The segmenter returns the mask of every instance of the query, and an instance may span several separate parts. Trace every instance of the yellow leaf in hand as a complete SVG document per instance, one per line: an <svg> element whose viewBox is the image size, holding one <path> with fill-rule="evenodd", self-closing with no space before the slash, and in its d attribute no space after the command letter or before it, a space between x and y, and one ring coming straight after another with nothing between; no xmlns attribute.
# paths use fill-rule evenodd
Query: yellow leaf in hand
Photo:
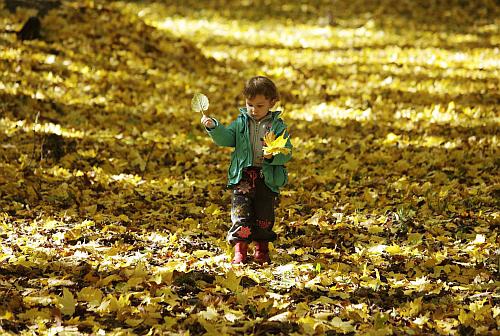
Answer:
<svg viewBox="0 0 500 336"><path fill-rule="evenodd" d="M290 153L290 149L285 147L286 144L288 140L288 138L283 137L285 136L284 132L278 137L276 139L276 135L271 131L272 132L268 132L264 138L265 145L263 149L264 149L264 155L268 155L270 154L274 156L275 155L281 153L285 154L289 154Z"/></svg>
<svg viewBox="0 0 500 336"><path fill-rule="evenodd" d="M193 97L191 103L192 110L196 112L202 112L204 115L204 111L208 110L209 105L209 101L207 97L204 94L200 93L196 93Z"/></svg>
<svg viewBox="0 0 500 336"><path fill-rule="evenodd" d="M273 134L275 133L271 131L269 132L265 135L264 140L266 145L271 144L276 138L275 134Z"/></svg>

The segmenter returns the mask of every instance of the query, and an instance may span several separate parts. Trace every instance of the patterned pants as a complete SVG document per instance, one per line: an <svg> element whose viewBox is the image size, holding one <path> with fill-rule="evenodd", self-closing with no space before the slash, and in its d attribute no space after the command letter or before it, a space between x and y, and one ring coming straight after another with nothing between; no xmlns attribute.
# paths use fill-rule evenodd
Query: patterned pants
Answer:
<svg viewBox="0 0 500 336"><path fill-rule="evenodd" d="M270 190L265 184L261 169L257 167L249 167L244 170L242 180L233 188L232 195L232 200L231 219L233 224L228 233L227 240L231 243L238 241L274 241L277 237L275 232L272 231L275 219L274 210L278 194Z"/></svg>

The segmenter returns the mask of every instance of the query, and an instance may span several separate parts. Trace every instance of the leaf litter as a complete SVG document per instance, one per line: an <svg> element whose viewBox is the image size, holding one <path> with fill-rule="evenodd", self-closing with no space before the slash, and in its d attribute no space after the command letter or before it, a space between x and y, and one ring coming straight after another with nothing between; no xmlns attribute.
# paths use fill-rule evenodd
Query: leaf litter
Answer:
<svg viewBox="0 0 500 336"><path fill-rule="evenodd" d="M1 32L0 135L2 139L0 167L0 330L5 334L236 334L488 334L497 331L500 312L497 288L500 262L498 246L497 103L498 54L493 47L498 39L496 6L484 0L480 6L457 2L436 6L432 16L418 5L403 2L388 6L359 2L342 2L332 11L331 2L321 1L316 4L272 3L266 9L270 17L262 20L259 11L226 2L227 12L209 4L187 1L180 3L80 1L62 2L42 19L43 39L21 42L9 33ZM258 72L272 76L279 86L294 147L294 156L288 167L291 183L283 190L277 215L278 240L271 246L274 264L261 268L254 264L233 268L229 263L230 249L224 241L229 215L229 196L224 187L228 152L214 148L193 113L186 113L186 107L197 91L210 95L212 113L227 124L241 101L241 83ZM9 29L18 29L33 12L20 6L14 14L2 8L1 23ZM374 11L360 12L366 5Z"/></svg>

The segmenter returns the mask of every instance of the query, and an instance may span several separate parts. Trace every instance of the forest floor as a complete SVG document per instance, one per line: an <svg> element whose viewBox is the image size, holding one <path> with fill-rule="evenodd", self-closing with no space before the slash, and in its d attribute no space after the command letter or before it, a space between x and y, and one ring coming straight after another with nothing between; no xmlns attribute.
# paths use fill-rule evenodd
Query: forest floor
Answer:
<svg viewBox="0 0 500 336"><path fill-rule="evenodd" d="M39 40L19 41L14 33L36 11L19 7L14 13L0 7L0 333L10 335L117 335L150 334L207 335L326 334L402 335L423 334L492 335L498 332L500 317L499 182L498 111L500 100L500 17L498 1L473 1L315 1L313 6L303 1L121 1L62 1L42 17L42 36ZM231 266L231 249L224 240L230 223L230 194L226 187L230 149L215 146L201 126L199 114L191 111L191 97L199 91L211 99L208 113L227 125L238 115L244 81L255 75L268 75L282 92L280 106L294 146L292 161L288 165L289 183L281 192L275 229L279 237L271 246L272 264Z"/></svg>

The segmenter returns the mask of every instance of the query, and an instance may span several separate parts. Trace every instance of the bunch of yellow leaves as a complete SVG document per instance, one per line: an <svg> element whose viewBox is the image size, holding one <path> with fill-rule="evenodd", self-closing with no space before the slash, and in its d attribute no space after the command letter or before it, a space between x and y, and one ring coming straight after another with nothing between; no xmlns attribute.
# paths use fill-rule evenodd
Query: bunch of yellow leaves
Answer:
<svg viewBox="0 0 500 336"><path fill-rule="evenodd" d="M264 155L272 154L273 156L280 153L289 154L291 150L285 146L289 138L285 138L285 131L280 136L276 138L275 132L269 131L264 138L265 145L263 149L264 149Z"/></svg>

